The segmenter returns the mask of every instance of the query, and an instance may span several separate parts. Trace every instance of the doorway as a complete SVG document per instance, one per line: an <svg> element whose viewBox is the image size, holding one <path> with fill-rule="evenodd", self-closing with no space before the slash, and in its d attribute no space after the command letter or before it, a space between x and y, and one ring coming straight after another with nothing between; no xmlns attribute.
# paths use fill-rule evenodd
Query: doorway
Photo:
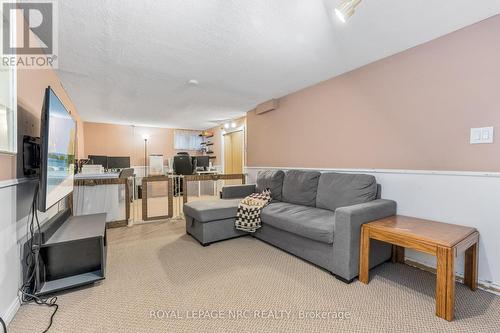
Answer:
<svg viewBox="0 0 500 333"><path fill-rule="evenodd" d="M224 134L224 174L239 174L243 173L244 145L244 131L242 130L232 132Z"/></svg>

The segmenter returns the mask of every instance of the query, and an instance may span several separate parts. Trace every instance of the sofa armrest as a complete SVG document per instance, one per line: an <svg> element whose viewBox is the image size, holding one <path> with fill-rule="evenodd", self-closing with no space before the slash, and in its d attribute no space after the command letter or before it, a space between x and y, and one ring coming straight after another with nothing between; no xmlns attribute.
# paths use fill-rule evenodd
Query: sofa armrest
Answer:
<svg viewBox="0 0 500 333"><path fill-rule="evenodd" d="M221 195L221 199L228 199L243 198L251 194L256 192L256 186L257 185L254 184L250 185L235 185L225 186L222 188Z"/></svg>
<svg viewBox="0 0 500 333"><path fill-rule="evenodd" d="M348 280L350 280L358 275L359 269L359 254L361 225L368 222L395 215L397 210L397 205L395 201L382 199L378 199L373 201L361 204L338 208L335 212L334 235L333 245L334 249L334 261L335 273Z"/></svg>

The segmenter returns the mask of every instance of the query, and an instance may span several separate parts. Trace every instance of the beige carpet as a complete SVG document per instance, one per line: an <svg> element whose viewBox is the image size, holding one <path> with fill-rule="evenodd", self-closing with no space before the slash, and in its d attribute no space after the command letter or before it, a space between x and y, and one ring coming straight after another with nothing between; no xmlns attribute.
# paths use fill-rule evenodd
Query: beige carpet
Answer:
<svg viewBox="0 0 500 333"><path fill-rule="evenodd" d="M59 296L60 311L56 314L51 332L322 332L500 332L500 297L481 291L472 292L462 285L457 285L456 298L456 320L450 323L434 316L434 275L402 264L385 264L372 271L370 285L363 285L356 281L349 285L340 282L324 271L273 247L250 237L245 237L217 243L205 248L184 233L184 223L179 221L140 225L131 228L109 229L108 269L106 280L96 285ZM41 332L46 327L52 309L31 305L21 307L9 328L10 332ZM326 318L301 318L305 312ZM152 318L151 311L158 315L164 318ZM207 315L211 318L194 318ZM239 312L241 319L234 319ZM342 315L349 318L338 319Z"/></svg>

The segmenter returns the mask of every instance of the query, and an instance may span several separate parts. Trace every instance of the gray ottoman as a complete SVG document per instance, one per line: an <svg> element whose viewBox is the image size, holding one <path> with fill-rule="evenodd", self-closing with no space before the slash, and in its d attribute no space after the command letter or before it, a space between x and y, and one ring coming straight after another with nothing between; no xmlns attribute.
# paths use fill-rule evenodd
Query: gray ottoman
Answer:
<svg viewBox="0 0 500 333"><path fill-rule="evenodd" d="M234 224L238 205L241 199L217 199L219 200L199 201L194 201L185 204L183 209L186 221L186 233L190 235L200 242L204 247L211 243L236 237L247 235L247 233L235 229Z"/></svg>

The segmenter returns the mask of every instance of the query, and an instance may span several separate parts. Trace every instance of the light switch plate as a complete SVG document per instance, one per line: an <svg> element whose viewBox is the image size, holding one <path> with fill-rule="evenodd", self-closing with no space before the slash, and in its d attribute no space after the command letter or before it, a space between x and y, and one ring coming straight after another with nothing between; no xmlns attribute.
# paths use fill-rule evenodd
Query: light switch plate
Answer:
<svg viewBox="0 0 500 333"><path fill-rule="evenodd" d="M484 144L493 143L494 135L494 128L492 127L484 127L482 128L471 128L470 135L470 144Z"/></svg>

